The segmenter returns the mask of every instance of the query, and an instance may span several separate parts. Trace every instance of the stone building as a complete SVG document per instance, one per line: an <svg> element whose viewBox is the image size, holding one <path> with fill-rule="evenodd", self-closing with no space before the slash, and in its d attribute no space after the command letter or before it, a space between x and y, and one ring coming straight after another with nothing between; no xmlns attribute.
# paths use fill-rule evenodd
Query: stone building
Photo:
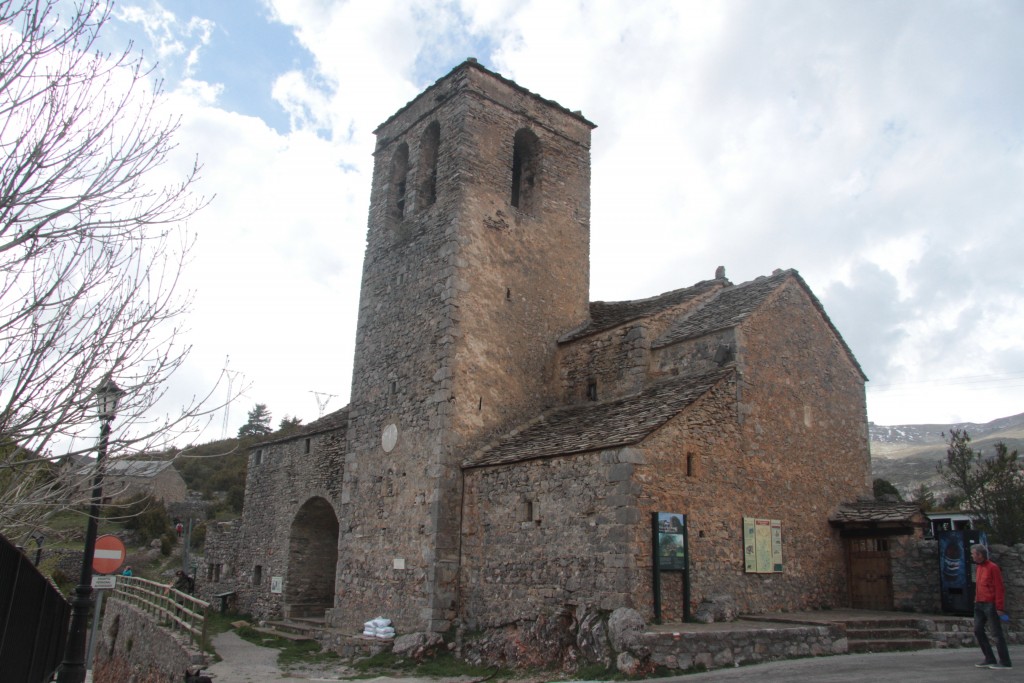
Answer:
<svg viewBox="0 0 1024 683"><path fill-rule="evenodd" d="M142 495L150 495L166 504L179 503L186 499L187 486L183 478L173 465L172 461L148 461L121 459L108 460L104 468L104 495L107 500L120 501ZM85 492L91 491L93 474L95 466L94 461L80 469L80 491Z"/></svg>
<svg viewBox="0 0 1024 683"><path fill-rule="evenodd" d="M350 405L284 438L266 441L251 450L243 519L208 540L208 593L235 590L240 609L264 616L324 615L333 626L352 630L378 614L391 618L399 632L449 630L455 623L482 628L584 602L605 609L628 606L651 618L682 619L684 608L725 593L747 612L849 605L846 545L828 518L838 506L872 493L863 372L806 283L793 269L734 285L720 267L713 278L645 300L589 302L590 121L468 60L432 85L378 128ZM675 572L654 572L660 512L685 523L688 555Z"/></svg>

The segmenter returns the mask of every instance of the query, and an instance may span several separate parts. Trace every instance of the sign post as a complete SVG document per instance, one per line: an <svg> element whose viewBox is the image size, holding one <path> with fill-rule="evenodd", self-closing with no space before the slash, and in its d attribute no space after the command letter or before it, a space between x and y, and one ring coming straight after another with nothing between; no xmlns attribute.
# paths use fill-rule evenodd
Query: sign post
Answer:
<svg viewBox="0 0 1024 683"><path fill-rule="evenodd" d="M104 535L97 538L96 541L92 567L95 572L102 574L111 574L121 567L126 557L126 549L124 543L117 537L113 535Z"/></svg>
<svg viewBox="0 0 1024 683"><path fill-rule="evenodd" d="M683 622L690 621L690 588L688 540L685 514L660 512L652 512L652 531L654 611L655 623L662 624L661 593L661 573L666 572L679 573L681 578Z"/></svg>

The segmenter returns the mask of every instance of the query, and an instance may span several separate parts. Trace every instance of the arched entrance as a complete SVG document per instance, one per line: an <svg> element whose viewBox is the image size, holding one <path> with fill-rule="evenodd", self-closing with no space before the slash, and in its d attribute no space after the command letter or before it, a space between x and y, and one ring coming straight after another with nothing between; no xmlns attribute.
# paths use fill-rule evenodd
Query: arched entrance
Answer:
<svg viewBox="0 0 1024 683"><path fill-rule="evenodd" d="M333 607L338 549L339 522L333 508L328 501L321 497L316 497L306 501L295 516L290 529L287 581L284 592L284 613L289 618L313 617L323 618L325 610Z"/></svg>

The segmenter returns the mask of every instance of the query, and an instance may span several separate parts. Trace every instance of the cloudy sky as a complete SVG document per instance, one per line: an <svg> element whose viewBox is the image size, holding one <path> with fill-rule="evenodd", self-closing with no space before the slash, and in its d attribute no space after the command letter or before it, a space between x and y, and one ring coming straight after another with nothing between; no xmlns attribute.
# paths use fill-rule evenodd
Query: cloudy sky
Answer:
<svg viewBox="0 0 1024 683"><path fill-rule="evenodd" d="M347 404L376 125L469 55L526 88L583 114L599 126L592 135L592 300L640 299L710 278L719 264L736 283L782 268L797 268L816 293L868 375L868 418L879 424L992 420L1024 409L1024 2L772 1L593 0L585 3L554 0L122 0L105 38L113 44L132 38L165 81L166 105L182 115L175 163L186 165L197 153L205 167L200 191L217 197L190 225L199 240L185 278L196 297L188 334L195 349L175 391L202 393L216 382L227 364L247 393L230 410L226 433L233 435L255 402L268 404L275 424L287 414L309 422L320 414L316 391L329 411ZM218 438L225 424L219 412L202 437Z"/></svg>

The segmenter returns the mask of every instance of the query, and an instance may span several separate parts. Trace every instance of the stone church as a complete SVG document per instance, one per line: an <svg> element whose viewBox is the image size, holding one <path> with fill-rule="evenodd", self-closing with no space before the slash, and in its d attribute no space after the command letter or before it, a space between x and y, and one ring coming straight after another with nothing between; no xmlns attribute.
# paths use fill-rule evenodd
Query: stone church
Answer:
<svg viewBox="0 0 1024 683"><path fill-rule="evenodd" d="M649 619L679 620L703 599L726 593L744 613L850 605L848 547L828 518L843 504L871 494L864 373L804 280L791 269L735 285L720 267L708 280L639 301L589 302L590 121L468 60L432 85L378 127L350 404L285 437L269 439L251 450L243 518L209 535L205 593L235 591L239 609L265 618L312 616L353 632L378 614L392 619L398 633L487 627L584 603L600 609L633 608ZM664 539L686 539L670 562L661 555Z"/></svg>

